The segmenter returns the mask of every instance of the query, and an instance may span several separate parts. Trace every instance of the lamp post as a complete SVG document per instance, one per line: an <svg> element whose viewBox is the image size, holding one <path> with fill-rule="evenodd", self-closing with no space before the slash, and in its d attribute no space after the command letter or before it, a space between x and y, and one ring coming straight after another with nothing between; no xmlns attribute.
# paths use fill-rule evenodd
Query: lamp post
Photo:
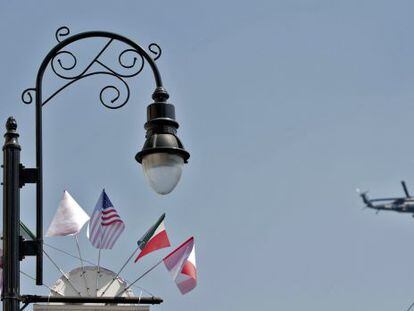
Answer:
<svg viewBox="0 0 414 311"><path fill-rule="evenodd" d="M7 121L3 151L4 158L3 167L3 268L4 284L2 296L4 311L17 311L21 302L27 303L44 301L44 297L34 296L20 296L20 261L26 256L36 256L36 285L43 285L43 179L42 150L42 109L51 99L67 87L80 80L97 75L104 75L118 81L125 93L122 100L121 89L113 84L107 85L100 91L100 101L106 108L115 109L123 107L129 101L130 89L126 79L136 76L143 70L145 62L149 64L155 80L155 89L152 95L153 102L147 107L146 140L141 151L138 152L135 158L142 166L148 182L157 193L166 194L172 191L180 179L183 165L190 157L177 135L178 124L175 119L175 107L167 102L169 95L163 86L161 77L155 62L161 54L161 48L154 43L149 46L149 51L154 54L154 59L140 46L126 37L112 33L100 31L85 32L71 36L68 27L61 27L56 32L55 36L58 43L46 56L42 62L37 74L35 87L27 89L22 93L22 101L27 104L32 103L34 98L36 114L36 168L25 168L20 162L20 146L18 142L17 121L11 116ZM20 235L20 189L27 183L36 183L36 240L26 242ZM102 38L105 42L104 46L88 65L79 70L78 59L72 51L68 49L71 44L90 38ZM43 76L48 68L66 83L45 100L42 95ZM102 57L115 40L129 46L118 54L118 68L115 69L102 61ZM108 302L108 297L83 297L82 302ZM118 299L115 303L136 303L136 300ZM159 303L163 300L148 298L147 303ZM65 297L65 302L79 302L79 298L71 300L71 297ZM105 95L110 92L115 95L109 102ZM55 297L55 302L59 302L59 297Z"/></svg>

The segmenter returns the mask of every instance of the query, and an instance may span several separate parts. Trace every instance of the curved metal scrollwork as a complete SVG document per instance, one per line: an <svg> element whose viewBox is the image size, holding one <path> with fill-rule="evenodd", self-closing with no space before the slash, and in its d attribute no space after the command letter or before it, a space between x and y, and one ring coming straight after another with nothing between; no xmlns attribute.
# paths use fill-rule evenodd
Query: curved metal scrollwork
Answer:
<svg viewBox="0 0 414 311"><path fill-rule="evenodd" d="M143 70L144 66L144 60L143 56L139 54L136 50L132 49L125 49L119 54L118 59L118 65L128 71L130 73L123 73L112 68L106 65L98 60L96 60L97 63L109 71L118 76L124 78L130 78L138 75Z"/></svg>
<svg viewBox="0 0 414 311"><path fill-rule="evenodd" d="M35 93L36 91L36 89L34 88L28 88L23 91L21 95L21 100L22 98L23 103L27 104L31 104L33 101L33 97L32 93Z"/></svg>
<svg viewBox="0 0 414 311"><path fill-rule="evenodd" d="M155 61L159 59L161 57L162 51L161 47L157 44L156 43L152 43L148 46L148 50L155 55L154 60Z"/></svg>
<svg viewBox="0 0 414 311"><path fill-rule="evenodd" d="M99 94L99 98L102 105L110 109L117 109L123 107L128 101L130 97L130 89L125 79L134 77L141 73L144 68L145 61L142 52L130 47L119 51L117 62L111 65L106 64L103 57L108 48L115 39L113 38L107 38L109 39L104 46L94 58L86 64L81 62L75 53L66 48L58 51L54 54L50 61L50 67L53 73L58 77L67 81L64 85L54 92L42 102L42 106L48 102L59 93L75 82L88 77L98 75L107 75L116 80L123 86L122 89L113 84L108 84L103 87ZM63 26L56 30L55 37L59 44L69 37L70 31L69 27ZM21 96L22 100L25 104L29 104L33 102L36 88L30 88L23 91ZM148 46L148 50L154 55L153 62L161 57L162 51L158 44L152 43Z"/></svg>
<svg viewBox="0 0 414 311"><path fill-rule="evenodd" d="M58 28L56 32L55 33L55 37L58 42L60 42L63 40L60 38L64 38L63 39L69 35L70 34L70 30L67 26L63 26L59 28Z"/></svg>
<svg viewBox="0 0 414 311"><path fill-rule="evenodd" d="M82 75L83 72L80 74L73 76L68 76L64 74L64 73L72 71L76 66L78 62L77 59L73 53L68 51L59 51L53 58L51 62L51 67L53 72L59 77L63 79L73 79L77 78ZM57 68L63 70L61 74Z"/></svg>

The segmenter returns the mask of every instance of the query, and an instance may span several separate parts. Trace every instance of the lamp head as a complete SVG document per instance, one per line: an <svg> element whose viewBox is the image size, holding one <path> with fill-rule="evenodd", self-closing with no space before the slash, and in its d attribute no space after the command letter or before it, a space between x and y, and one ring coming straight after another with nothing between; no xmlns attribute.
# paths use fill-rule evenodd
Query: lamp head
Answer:
<svg viewBox="0 0 414 311"><path fill-rule="evenodd" d="M146 133L146 140L142 149L135 157L138 162L142 164L145 176L151 187L159 194L168 194L174 189L180 179L183 165L188 161L190 155L184 148L176 133L179 125L175 120L175 109L174 105L167 103L168 94L162 89L157 89L153 96L155 102L151 104L147 107L147 121L145 125Z"/></svg>

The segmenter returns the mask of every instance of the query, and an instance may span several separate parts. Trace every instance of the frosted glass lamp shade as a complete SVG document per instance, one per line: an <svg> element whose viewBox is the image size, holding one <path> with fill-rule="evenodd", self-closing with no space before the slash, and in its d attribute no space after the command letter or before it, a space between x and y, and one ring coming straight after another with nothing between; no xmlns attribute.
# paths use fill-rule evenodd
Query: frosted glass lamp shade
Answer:
<svg viewBox="0 0 414 311"><path fill-rule="evenodd" d="M181 177L184 160L182 156L174 154L158 152L156 153L152 153L145 155L142 159L142 164L145 176L148 182L155 192L164 195L169 193L175 188Z"/></svg>

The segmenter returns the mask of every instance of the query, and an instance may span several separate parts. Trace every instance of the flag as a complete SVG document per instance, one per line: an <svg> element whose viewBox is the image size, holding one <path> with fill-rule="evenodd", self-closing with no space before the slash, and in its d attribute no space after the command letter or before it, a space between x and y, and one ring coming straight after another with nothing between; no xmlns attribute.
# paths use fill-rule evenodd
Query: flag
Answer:
<svg viewBox="0 0 414 311"><path fill-rule="evenodd" d="M159 249L165 248L171 246L165 229L164 222L165 214L164 212L158 220L138 241L138 245L141 250L140 254L137 257L134 262L136 262L142 257L150 253Z"/></svg>
<svg viewBox="0 0 414 311"><path fill-rule="evenodd" d="M115 243L124 230L125 229L125 225L110 200L104 189L99 198L92 215L88 228L88 237L93 246L99 249L112 249Z"/></svg>
<svg viewBox="0 0 414 311"><path fill-rule="evenodd" d="M79 205L65 189L62 199L51 223L48 229L46 236L50 237L55 236L61 236L74 235L80 232L85 223L89 220L89 216Z"/></svg>
<svg viewBox="0 0 414 311"><path fill-rule="evenodd" d="M197 283L196 263L195 256L195 251L194 238L192 237L185 242L164 258L163 261L168 271L172 274L173 278L179 289L182 294L186 294L187 293L196 287Z"/></svg>

